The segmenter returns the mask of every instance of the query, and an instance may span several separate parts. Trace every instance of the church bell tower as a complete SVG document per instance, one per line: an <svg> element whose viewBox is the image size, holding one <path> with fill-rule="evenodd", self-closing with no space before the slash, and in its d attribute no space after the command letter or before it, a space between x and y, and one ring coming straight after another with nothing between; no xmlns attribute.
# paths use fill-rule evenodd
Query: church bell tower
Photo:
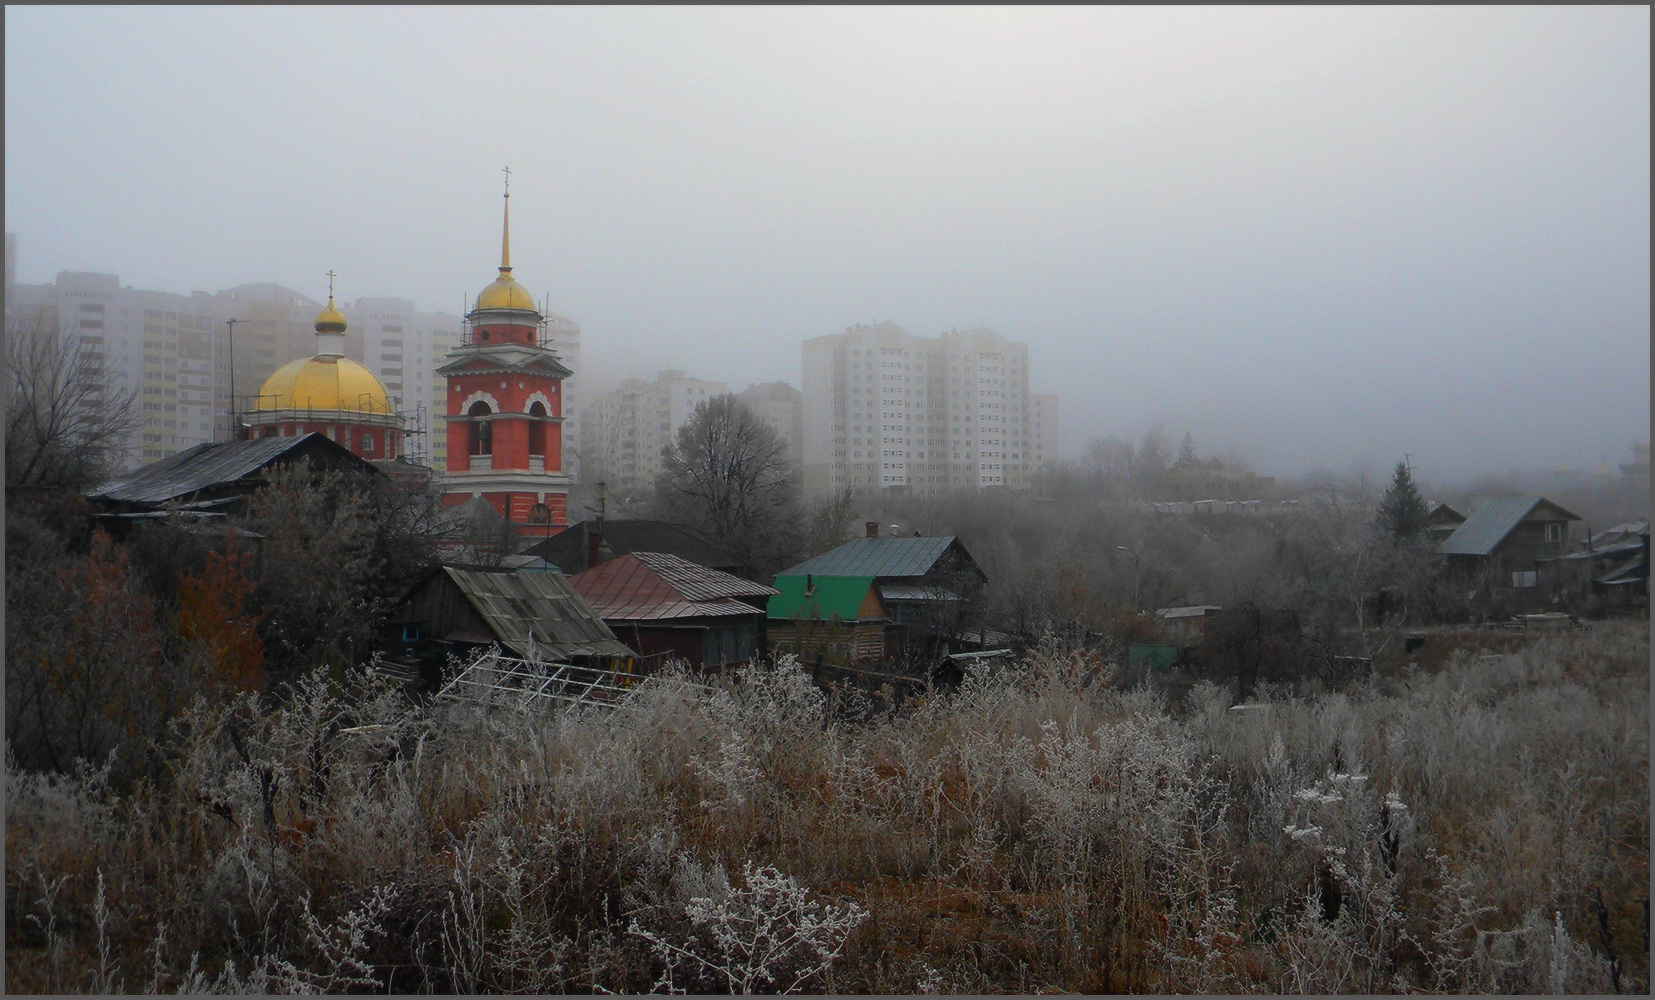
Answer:
<svg viewBox="0 0 1655 1000"><path fill-rule="evenodd" d="M563 417L562 380L573 374L547 345L545 319L527 290L511 275L509 231L509 170L498 277L480 293L467 317L463 342L437 370L446 380L447 471L444 480L444 504L456 505L480 496L525 535L548 535L566 527L569 478L563 470Z"/></svg>

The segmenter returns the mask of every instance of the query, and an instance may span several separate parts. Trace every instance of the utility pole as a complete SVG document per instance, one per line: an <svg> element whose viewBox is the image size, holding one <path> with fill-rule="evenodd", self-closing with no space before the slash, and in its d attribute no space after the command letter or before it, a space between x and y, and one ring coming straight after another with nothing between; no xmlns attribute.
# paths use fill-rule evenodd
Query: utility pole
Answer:
<svg viewBox="0 0 1655 1000"><path fill-rule="evenodd" d="M1123 545L1116 545L1118 550L1131 555L1134 565L1134 578L1133 605L1134 611L1140 610L1139 606L1140 600L1140 588L1141 566L1139 554L1135 550Z"/></svg>
<svg viewBox="0 0 1655 1000"><path fill-rule="evenodd" d="M248 320L232 318L226 320L229 351L230 396L229 401L230 419L229 440L233 442L238 438L238 421L236 409L234 362L233 339L233 328L236 323Z"/></svg>

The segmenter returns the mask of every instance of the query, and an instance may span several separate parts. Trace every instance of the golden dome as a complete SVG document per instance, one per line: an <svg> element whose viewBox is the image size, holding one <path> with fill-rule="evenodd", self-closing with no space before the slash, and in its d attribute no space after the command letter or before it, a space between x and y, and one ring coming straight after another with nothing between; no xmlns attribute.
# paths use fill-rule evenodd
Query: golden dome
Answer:
<svg viewBox="0 0 1655 1000"><path fill-rule="evenodd" d="M476 302L476 308L480 310L507 309L535 311L537 307L530 293L512 278L509 267L501 267L500 276L480 293Z"/></svg>
<svg viewBox="0 0 1655 1000"><path fill-rule="evenodd" d="M329 410L386 415L393 413L386 390L376 376L364 366L347 358L325 355L289 362L275 371L261 386L255 411L296 410Z"/></svg>
<svg viewBox="0 0 1655 1000"><path fill-rule="evenodd" d="M327 305L324 309L316 318L314 328L318 334L343 333L347 327L346 318L335 306L331 293Z"/></svg>
<svg viewBox="0 0 1655 1000"><path fill-rule="evenodd" d="M503 217L501 262L499 268L499 276L479 294L476 303L476 310L522 310L537 312L537 307L531 294L511 276L509 236L509 189L505 196L505 207Z"/></svg>

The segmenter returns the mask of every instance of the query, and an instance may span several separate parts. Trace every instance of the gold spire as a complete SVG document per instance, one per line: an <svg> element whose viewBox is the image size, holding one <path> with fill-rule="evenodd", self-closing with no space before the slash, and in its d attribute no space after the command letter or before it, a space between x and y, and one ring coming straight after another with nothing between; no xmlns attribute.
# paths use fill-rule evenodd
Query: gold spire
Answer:
<svg viewBox="0 0 1655 1000"><path fill-rule="evenodd" d="M480 310L503 309L531 312L538 312L533 297L512 276L509 255L509 166L502 171L506 175L505 208L503 220L501 261L498 277L480 293L476 301L476 308Z"/></svg>
<svg viewBox="0 0 1655 1000"><path fill-rule="evenodd" d="M509 274L511 267L509 257L509 179L510 171L509 166L502 168L505 175L504 210L502 241L502 255L500 269L502 275Z"/></svg>

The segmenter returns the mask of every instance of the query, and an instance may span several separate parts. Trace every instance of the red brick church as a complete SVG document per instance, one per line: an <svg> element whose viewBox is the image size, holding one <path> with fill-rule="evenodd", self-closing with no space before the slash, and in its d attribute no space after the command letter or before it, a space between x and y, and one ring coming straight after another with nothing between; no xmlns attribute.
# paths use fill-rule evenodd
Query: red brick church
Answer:
<svg viewBox="0 0 1655 1000"><path fill-rule="evenodd" d="M509 255L509 193L508 189L499 276L479 294L474 308L467 316L463 342L437 371L446 378L447 467L444 479L445 504L452 506L480 497L526 535L550 535L567 525L568 478L563 469L562 425L563 419L562 380L572 374L548 346L545 319L529 292L513 278Z"/></svg>

